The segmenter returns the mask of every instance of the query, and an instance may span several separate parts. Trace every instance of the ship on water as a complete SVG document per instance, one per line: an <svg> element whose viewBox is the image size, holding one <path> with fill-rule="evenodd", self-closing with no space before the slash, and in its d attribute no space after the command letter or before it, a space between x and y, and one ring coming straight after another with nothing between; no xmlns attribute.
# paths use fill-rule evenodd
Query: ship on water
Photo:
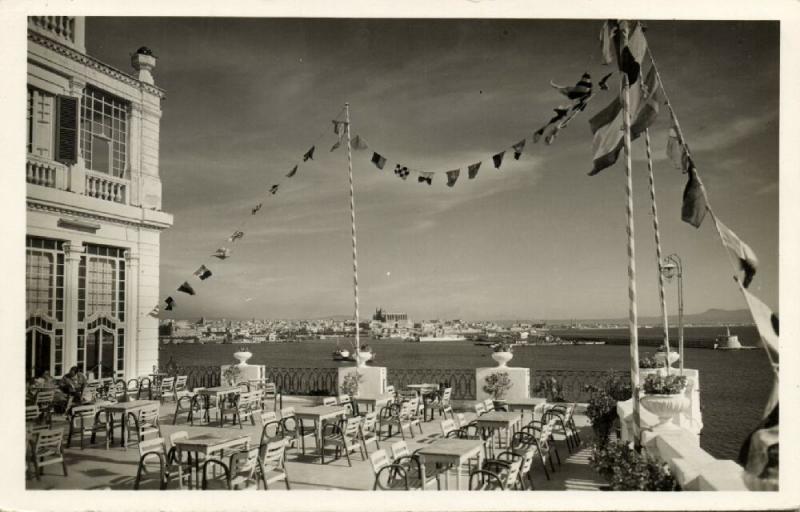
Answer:
<svg viewBox="0 0 800 512"><path fill-rule="evenodd" d="M431 335L421 335L417 337L415 341L420 343L437 342L451 342L464 341L467 339L465 337L459 334L451 333L447 333L442 329L438 329Z"/></svg>
<svg viewBox="0 0 800 512"><path fill-rule="evenodd" d="M726 326L726 334L717 336L713 347L716 350L750 350L758 348L754 346L746 345L741 344L737 335L731 335L729 327Z"/></svg>

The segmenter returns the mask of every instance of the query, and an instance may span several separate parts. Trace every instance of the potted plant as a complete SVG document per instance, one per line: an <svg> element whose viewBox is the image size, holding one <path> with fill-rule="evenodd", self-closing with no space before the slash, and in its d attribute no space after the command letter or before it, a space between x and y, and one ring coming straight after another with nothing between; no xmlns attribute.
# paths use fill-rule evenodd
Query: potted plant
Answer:
<svg viewBox="0 0 800 512"><path fill-rule="evenodd" d="M358 395L360 383L363 379L363 375L356 371L352 371L346 374L343 379L340 388L340 392L351 397L351 400Z"/></svg>
<svg viewBox="0 0 800 512"><path fill-rule="evenodd" d="M544 394L548 403L566 402L563 392L563 387L560 382L556 377L543 377L535 387L534 392L538 394Z"/></svg>
<svg viewBox="0 0 800 512"><path fill-rule="evenodd" d="M498 363L498 367L506 367L508 362L513 358L513 355L511 345L506 341L504 340L493 346L492 358Z"/></svg>
<svg viewBox="0 0 800 512"><path fill-rule="evenodd" d="M595 445L590 458L590 464L593 469L609 482L609 489L615 491L637 490L642 491L678 491L680 488L666 463L650 455L639 453L627 443L618 440L604 445Z"/></svg>
<svg viewBox="0 0 800 512"><path fill-rule="evenodd" d="M640 401L643 407L659 418L659 425L663 425L686 407L688 401L683 393L686 387L687 380L685 376L677 375L664 375L656 373L647 375L643 384L644 395Z"/></svg>
<svg viewBox="0 0 800 512"><path fill-rule="evenodd" d="M659 367L659 363L651 354L646 354L640 358L637 366L641 369L654 369Z"/></svg>
<svg viewBox="0 0 800 512"><path fill-rule="evenodd" d="M506 392L514 385L508 373L500 371L501 372L494 372L486 376L483 388L484 392L490 394L495 402L499 402L501 406L506 394Z"/></svg>
<svg viewBox="0 0 800 512"><path fill-rule="evenodd" d="M227 385L232 386L237 384L241 375L241 371L238 365L231 365L226 367L222 374L222 378Z"/></svg>
<svg viewBox="0 0 800 512"><path fill-rule="evenodd" d="M617 402L613 397L604 391L599 391L590 398L587 404L586 415L590 420L596 440L599 446L604 446L607 442L617 416L616 406Z"/></svg>

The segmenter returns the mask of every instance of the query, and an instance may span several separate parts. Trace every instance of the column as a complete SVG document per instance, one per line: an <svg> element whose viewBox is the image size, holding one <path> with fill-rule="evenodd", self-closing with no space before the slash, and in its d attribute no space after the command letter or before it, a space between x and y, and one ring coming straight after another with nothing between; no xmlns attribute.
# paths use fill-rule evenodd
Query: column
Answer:
<svg viewBox="0 0 800 512"><path fill-rule="evenodd" d="M124 354L125 360L124 365L125 379L134 378L138 373L139 322L140 309L139 304L139 254L131 250L127 250L124 254L126 262L126 334Z"/></svg>
<svg viewBox="0 0 800 512"><path fill-rule="evenodd" d="M64 318L65 322L64 343L64 372L77 364L78 296L78 274L80 259L85 250L82 242L73 240L63 245L65 255Z"/></svg>
<svg viewBox="0 0 800 512"><path fill-rule="evenodd" d="M131 103L128 139L128 176L131 182L129 194L129 204L132 206L141 206L141 154L142 106L138 103Z"/></svg>
<svg viewBox="0 0 800 512"><path fill-rule="evenodd" d="M69 179L68 180L68 190L78 194L83 194L85 191L85 184L86 180L85 173L85 161L82 155L81 148L81 143L82 135L80 127L80 115L83 91L86 85L85 82L72 78L70 81L70 88L68 92L69 95L78 99L79 111L78 128L76 133L77 155L77 162L68 168Z"/></svg>

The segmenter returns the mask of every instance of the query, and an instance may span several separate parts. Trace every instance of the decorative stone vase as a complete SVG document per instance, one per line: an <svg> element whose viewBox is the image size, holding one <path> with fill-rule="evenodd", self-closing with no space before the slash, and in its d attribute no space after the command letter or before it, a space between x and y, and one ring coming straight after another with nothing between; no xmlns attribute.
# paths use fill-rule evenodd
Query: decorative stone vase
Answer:
<svg viewBox="0 0 800 512"><path fill-rule="evenodd" d="M655 415L659 418L659 422L658 426L662 426L669 422L674 417L685 409L688 404L688 400L683 393L666 395L662 394L646 394L640 400L641 405L647 410Z"/></svg>
<svg viewBox="0 0 800 512"><path fill-rule="evenodd" d="M513 358L513 353L509 351L504 352L493 352L491 357L498 363L498 367L506 367L508 362Z"/></svg>
<svg viewBox="0 0 800 512"><path fill-rule="evenodd" d="M372 352L366 351L358 351L357 354L357 367L365 367L367 362L367 361L371 360L373 355Z"/></svg>
<svg viewBox="0 0 800 512"><path fill-rule="evenodd" d="M666 366L667 352L656 352L653 357L659 364L659 365ZM671 350L669 353L669 365L670 367L679 360L680 356L677 352Z"/></svg>
<svg viewBox="0 0 800 512"><path fill-rule="evenodd" d="M253 354L248 351L238 351L233 354L234 358L240 362L237 366L247 366L247 361L251 358Z"/></svg>

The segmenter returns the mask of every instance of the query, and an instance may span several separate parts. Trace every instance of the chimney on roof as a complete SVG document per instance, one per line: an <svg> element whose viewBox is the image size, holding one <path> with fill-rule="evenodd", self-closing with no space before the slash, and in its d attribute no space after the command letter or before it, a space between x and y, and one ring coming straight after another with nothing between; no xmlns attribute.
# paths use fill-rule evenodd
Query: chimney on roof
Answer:
<svg viewBox="0 0 800 512"><path fill-rule="evenodd" d="M151 71L155 68L157 59L149 48L143 46L138 49L135 54L132 55L131 60L132 67L137 71L137 78L141 81L153 85L154 81Z"/></svg>

